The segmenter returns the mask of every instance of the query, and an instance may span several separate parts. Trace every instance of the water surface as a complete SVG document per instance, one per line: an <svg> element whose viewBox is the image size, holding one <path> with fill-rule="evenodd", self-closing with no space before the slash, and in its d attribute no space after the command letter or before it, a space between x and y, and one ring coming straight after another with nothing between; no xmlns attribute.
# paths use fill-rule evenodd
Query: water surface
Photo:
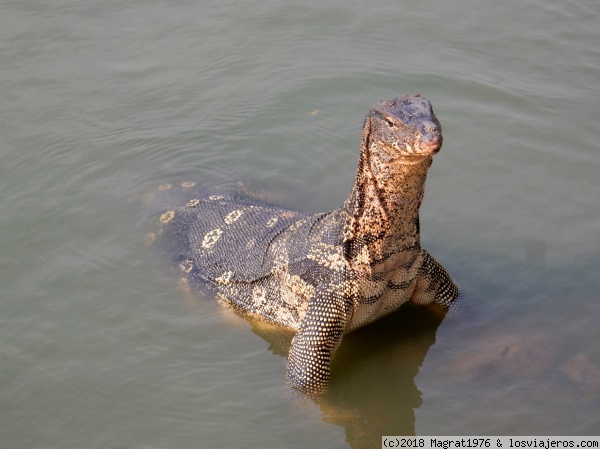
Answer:
<svg viewBox="0 0 600 449"><path fill-rule="evenodd" d="M278 2L104 1L98 2L6 0L0 10L0 95L2 106L0 125L0 442L11 448L315 447L348 448L379 447L381 434L461 435L596 434L600 426L599 269L600 265L599 150L600 10L594 1L471 2L316 2L291 5ZM347 336L335 362L331 394L320 403L294 400L285 392L285 339L255 334L246 323L227 314L210 301L184 291L143 242L155 219L149 197L161 183L211 180L255 183L283 204L311 212L339 208L349 192L355 174L362 118L376 101L419 92L430 100L444 128L444 146L433 162L421 215L422 243L442 263L470 298L465 315L445 320L413 307Z"/></svg>

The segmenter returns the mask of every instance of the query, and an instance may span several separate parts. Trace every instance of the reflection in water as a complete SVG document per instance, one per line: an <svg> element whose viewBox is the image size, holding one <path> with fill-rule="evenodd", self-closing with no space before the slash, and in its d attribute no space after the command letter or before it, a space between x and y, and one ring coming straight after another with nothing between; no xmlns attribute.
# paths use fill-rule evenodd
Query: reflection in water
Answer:
<svg viewBox="0 0 600 449"><path fill-rule="evenodd" d="M422 405L421 393L414 380L429 349L435 341L436 331L444 316L435 309L406 304L399 311L363 328L346 335L334 358L332 365L332 384L324 397L315 400L324 414L324 421L345 427L347 441L353 449L380 446L382 435L415 435L415 409ZM271 350L278 355L287 356L291 336L254 325L254 332L269 342Z"/></svg>

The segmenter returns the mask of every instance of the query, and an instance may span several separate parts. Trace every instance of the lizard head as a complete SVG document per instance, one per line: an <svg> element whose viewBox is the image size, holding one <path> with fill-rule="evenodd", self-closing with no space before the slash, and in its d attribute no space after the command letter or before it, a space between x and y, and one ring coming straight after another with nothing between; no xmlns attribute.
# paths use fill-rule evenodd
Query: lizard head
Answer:
<svg viewBox="0 0 600 449"><path fill-rule="evenodd" d="M431 156L440 150L442 143L441 125L433 112L431 102L417 94L412 96L406 96L392 100L376 103L367 115L363 137L367 146L375 144L391 156L410 159L420 156Z"/></svg>

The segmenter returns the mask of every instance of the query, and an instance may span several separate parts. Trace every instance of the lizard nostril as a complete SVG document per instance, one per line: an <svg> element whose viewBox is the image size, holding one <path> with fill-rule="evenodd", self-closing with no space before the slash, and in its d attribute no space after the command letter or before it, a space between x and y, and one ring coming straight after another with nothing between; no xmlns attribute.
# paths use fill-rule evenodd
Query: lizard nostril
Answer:
<svg viewBox="0 0 600 449"><path fill-rule="evenodd" d="M427 122L422 125L422 130L426 133L439 133L439 128L437 124L432 122Z"/></svg>

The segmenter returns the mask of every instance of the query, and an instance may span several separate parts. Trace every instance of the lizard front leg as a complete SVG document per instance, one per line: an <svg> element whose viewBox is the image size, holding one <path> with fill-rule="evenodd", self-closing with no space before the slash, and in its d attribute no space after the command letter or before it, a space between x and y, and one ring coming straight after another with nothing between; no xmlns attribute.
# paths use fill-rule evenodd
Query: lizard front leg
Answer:
<svg viewBox="0 0 600 449"><path fill-rule="evenodd" d="M301 392L308 395L318 395L325 391L329 384L330 378L330 366L332 357L341 342L342 337L351 313L351 302L346 300L343 295L339 295L339 288L329 285L319 290L311 299L305 316L299 330L293 339L288 357L287 378L290 385Z"/></svg>
<svg viewBox="0 0 600 449"><path fill-rule="evenodd" d="M425 249L421 249L419 256L421 263L417 276L417 286L411 298L411 301L420 304L426 304L437 303L446 311L450 310L461 296L460 291L441 264L434 259Z"/></svg>

